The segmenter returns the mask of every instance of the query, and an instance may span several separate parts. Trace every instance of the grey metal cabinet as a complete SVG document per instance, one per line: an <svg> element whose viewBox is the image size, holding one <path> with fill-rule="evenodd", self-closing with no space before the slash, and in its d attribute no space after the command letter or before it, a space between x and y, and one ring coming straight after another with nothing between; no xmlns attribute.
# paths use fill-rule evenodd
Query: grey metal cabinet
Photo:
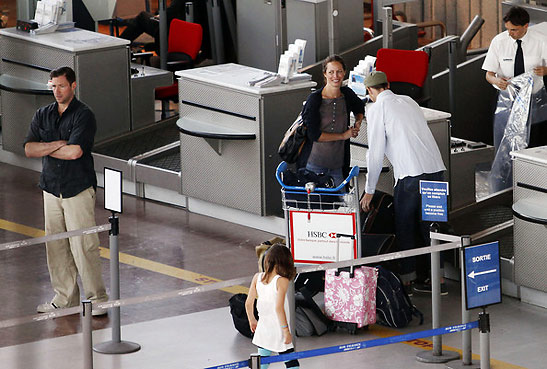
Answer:
<svg viewBox="0 0 547 369"><path fill-rule="evenodd" d="M322 60L329 55L328 10L328 5L326 0L286 0L286 17L287 39L288 43L294 43L295 39L305 39L307 41L303 65L306 66ZM334 31L337 36L337 46L340 52L347 50L363 43L363 0L338 0L335 5L337 11L337 15L334 19Z"/></svg>
<svg viewBox="0 0 547 369"><path fill-rule="evenodd" d="M287 46L286 40L285 13L284 0L237 0L237 7L238 62L240 64L271 71L277 71L280 56L285 50Z"/></svg>
<svg viewBox="0 0 547 369"><path fill-rule="evenodd" d="M547 280L546 276L547 254L547 198L547 146L526 149L510 153L513 157L513 192L514 202L513 206L514 222L514 275L516 284L521 286L521 298L543 306L547 306Z"/></svg>
<svg viewBox="0 0 547 369"><path fill-rule="evenodd" d="M130 130L130 98L128 41L76 28L42 35L33 35L11 28L0 30L0 76L2 127L2 142L4 150L20 154L24 152L22 144L34 113L38 108L55 100L47 86L50 71L61 66L69 66L75 70L77 81L76 96L94 111L97 122L96 142L117 136Z"/></svg>

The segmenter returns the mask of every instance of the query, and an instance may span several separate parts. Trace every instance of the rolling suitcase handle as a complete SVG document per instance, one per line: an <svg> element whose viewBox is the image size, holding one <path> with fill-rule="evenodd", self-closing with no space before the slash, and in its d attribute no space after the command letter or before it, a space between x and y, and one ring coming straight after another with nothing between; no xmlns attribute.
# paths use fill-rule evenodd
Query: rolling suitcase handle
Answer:
<svg viewBox="0 0 547 369"><path fill-rule="evenodd" d="M341 237L345 237L349 238L353 240L356 239L354 235L338 233L336 235L337 242L336 251L336 262L340 261L339 251L340 247L339 245L340 243L340 239ZM354 265L350 266L350 278L354 278ZM338 269L335 273L336 276L338 276L340 271Z"/></svg>

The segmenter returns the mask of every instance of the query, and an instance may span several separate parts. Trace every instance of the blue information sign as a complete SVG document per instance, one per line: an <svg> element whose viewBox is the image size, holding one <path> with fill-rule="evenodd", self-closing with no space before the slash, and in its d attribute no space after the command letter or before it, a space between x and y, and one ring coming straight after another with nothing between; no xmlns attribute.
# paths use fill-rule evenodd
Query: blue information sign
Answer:
<svg viewBox="0 0 547 369"><path fill-rule="evenodd" d="M420 182L420 189L422 208L422 221L441 222L448 222L448 204L447 200L448 196L448 182L430 181L421 181Z"/></svg>
<svg viewBox="0 0 547 369"><path fill-rule="evenodd" d="M465 275L466 303L467 310L471 309L499 303L501 302L501 282L500 267L499 244L497 241L491 243L473 246L464 248L464 259L465 261L464 268Z"/></svg>

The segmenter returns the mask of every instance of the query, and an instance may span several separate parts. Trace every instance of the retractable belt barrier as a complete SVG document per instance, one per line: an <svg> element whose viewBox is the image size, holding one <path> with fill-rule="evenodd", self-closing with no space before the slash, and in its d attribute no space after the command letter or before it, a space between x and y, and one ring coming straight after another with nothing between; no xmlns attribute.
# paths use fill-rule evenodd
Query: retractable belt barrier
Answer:
<svg viewBox="0 0 547 369"><path fill-rule="evenodd" d="M247 284L251 282L253 276L247 276L199 286L176 290L155 294L108 301L93 304L93 309L105 309L156 301L190 295L224 288L236 285ZM425 254L435 251L441 251L453 249L459 247L459 243L447 243L436 246L430 246L411 250L380 255L325 264L301 267L297 268L297 273L302 273L332 269L345 267L353 265L372 264L394 259ZM60 309L49 313L37 314L29 316L0 321L0 329L36 321L42 321L52 319L77 313L81 311L81 306L63 309ZM98 227L94 227L83 230L63 233L39 238L41 242L46 242L42 239L50 240L63 238L61 235L68 237L89 232L92 228L96 232L111 229L109 224ZM28 243L24 245L36 244L40 242L34 242L37 238L24 241ZM97 230L101 227L103 230Z"/></svg>
<svg viewBox="0 0 547 369"><path fill-rule="evenodd" d="M263 359L263 363L270 363L290 359L302 358L328 354L338 352L349 351L426 337L468 330L478 326L478 322L464 323L460 325L451 326L392 337L360 342L356 343L294 353ZM431 239L437 241L441 240L450 242L415 249L331 263L296 268L298 273L303 273L358 265L375 264L385 261L444 251L462 247L462 237L449 235L432 232ZM114 309L119 307L156 301L221 289L236 285L249 284L253 276L249 276L178 290L173 290L157 294L120 299L92 304L93 309ZM91 305L90 301L85 301L83 306L61 309L47 313L32 315L0 321L0 329L33 322L43 321L83 312L86 330L91 330L91 325L89 324L90 314L84 313ZM112 230L112 223L41 237L1 244L0 251L9 250L38 244L54 240ZM228 364L210 368L236 368L248 366L249 360ZM86 368L92 368L92 358L90 363L86 363ZM483 232L479 235L483 237L487 235ZM89 335L90 331L83 333ZM84 351L89 349L84 346Z"/></svg>
<svg viewBox="0 0 547 369"><path fill-rule="evenodd" d="M261 358L260 364L269 364L277 362L293 360L344 352L348 352L368 348L403 342L433 336L459 332L479 327L479 321L475 321L464 324L442 327L440 328L405 334L395 336L364 341L353 343L295 352L274 356ZM247 367L252 368L250 360L241 361L205 368L208 369L228 369L243 368Z"/></svg>
<svg viewBox="0 0 547 369"><path fill-rule="evenodd" d="M11 250L19 248L43 243L51 241L63 239L83 235L87 235L111 230L111 224L105 224L103 225L95 226L83 229L76 230L60 233L24 240L0 244L0 251Z"/></svg>

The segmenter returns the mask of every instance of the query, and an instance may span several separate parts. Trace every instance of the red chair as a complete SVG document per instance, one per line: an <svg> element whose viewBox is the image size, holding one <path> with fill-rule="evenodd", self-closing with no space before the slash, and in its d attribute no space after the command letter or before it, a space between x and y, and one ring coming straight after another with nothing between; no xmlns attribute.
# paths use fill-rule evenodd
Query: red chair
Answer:
<svg viewBox="0 0 547 369"><path fill-rule="evenodd" d="M377 51L376 70L385 72L390 85L390 89L395 93L410 96L420 105L425 106L430 99L424 92L424 85L428 75L429 59L429 55L423 51L388 49L383 48Z"/></svg>
<svg viewBox="0 0 547 369"><path fill-rule="evenodd" d="M180 70L193 68L199 54L201 48L203 36L203 31L200 24L183 21L175 18L171 21L169 33L167 63L167 69L172 72ZM162 111L161 118L165 120L170 100L178 102L178 80L175 78L175 82L170 86L155 88L155 100L162 100Z"/></svg>

